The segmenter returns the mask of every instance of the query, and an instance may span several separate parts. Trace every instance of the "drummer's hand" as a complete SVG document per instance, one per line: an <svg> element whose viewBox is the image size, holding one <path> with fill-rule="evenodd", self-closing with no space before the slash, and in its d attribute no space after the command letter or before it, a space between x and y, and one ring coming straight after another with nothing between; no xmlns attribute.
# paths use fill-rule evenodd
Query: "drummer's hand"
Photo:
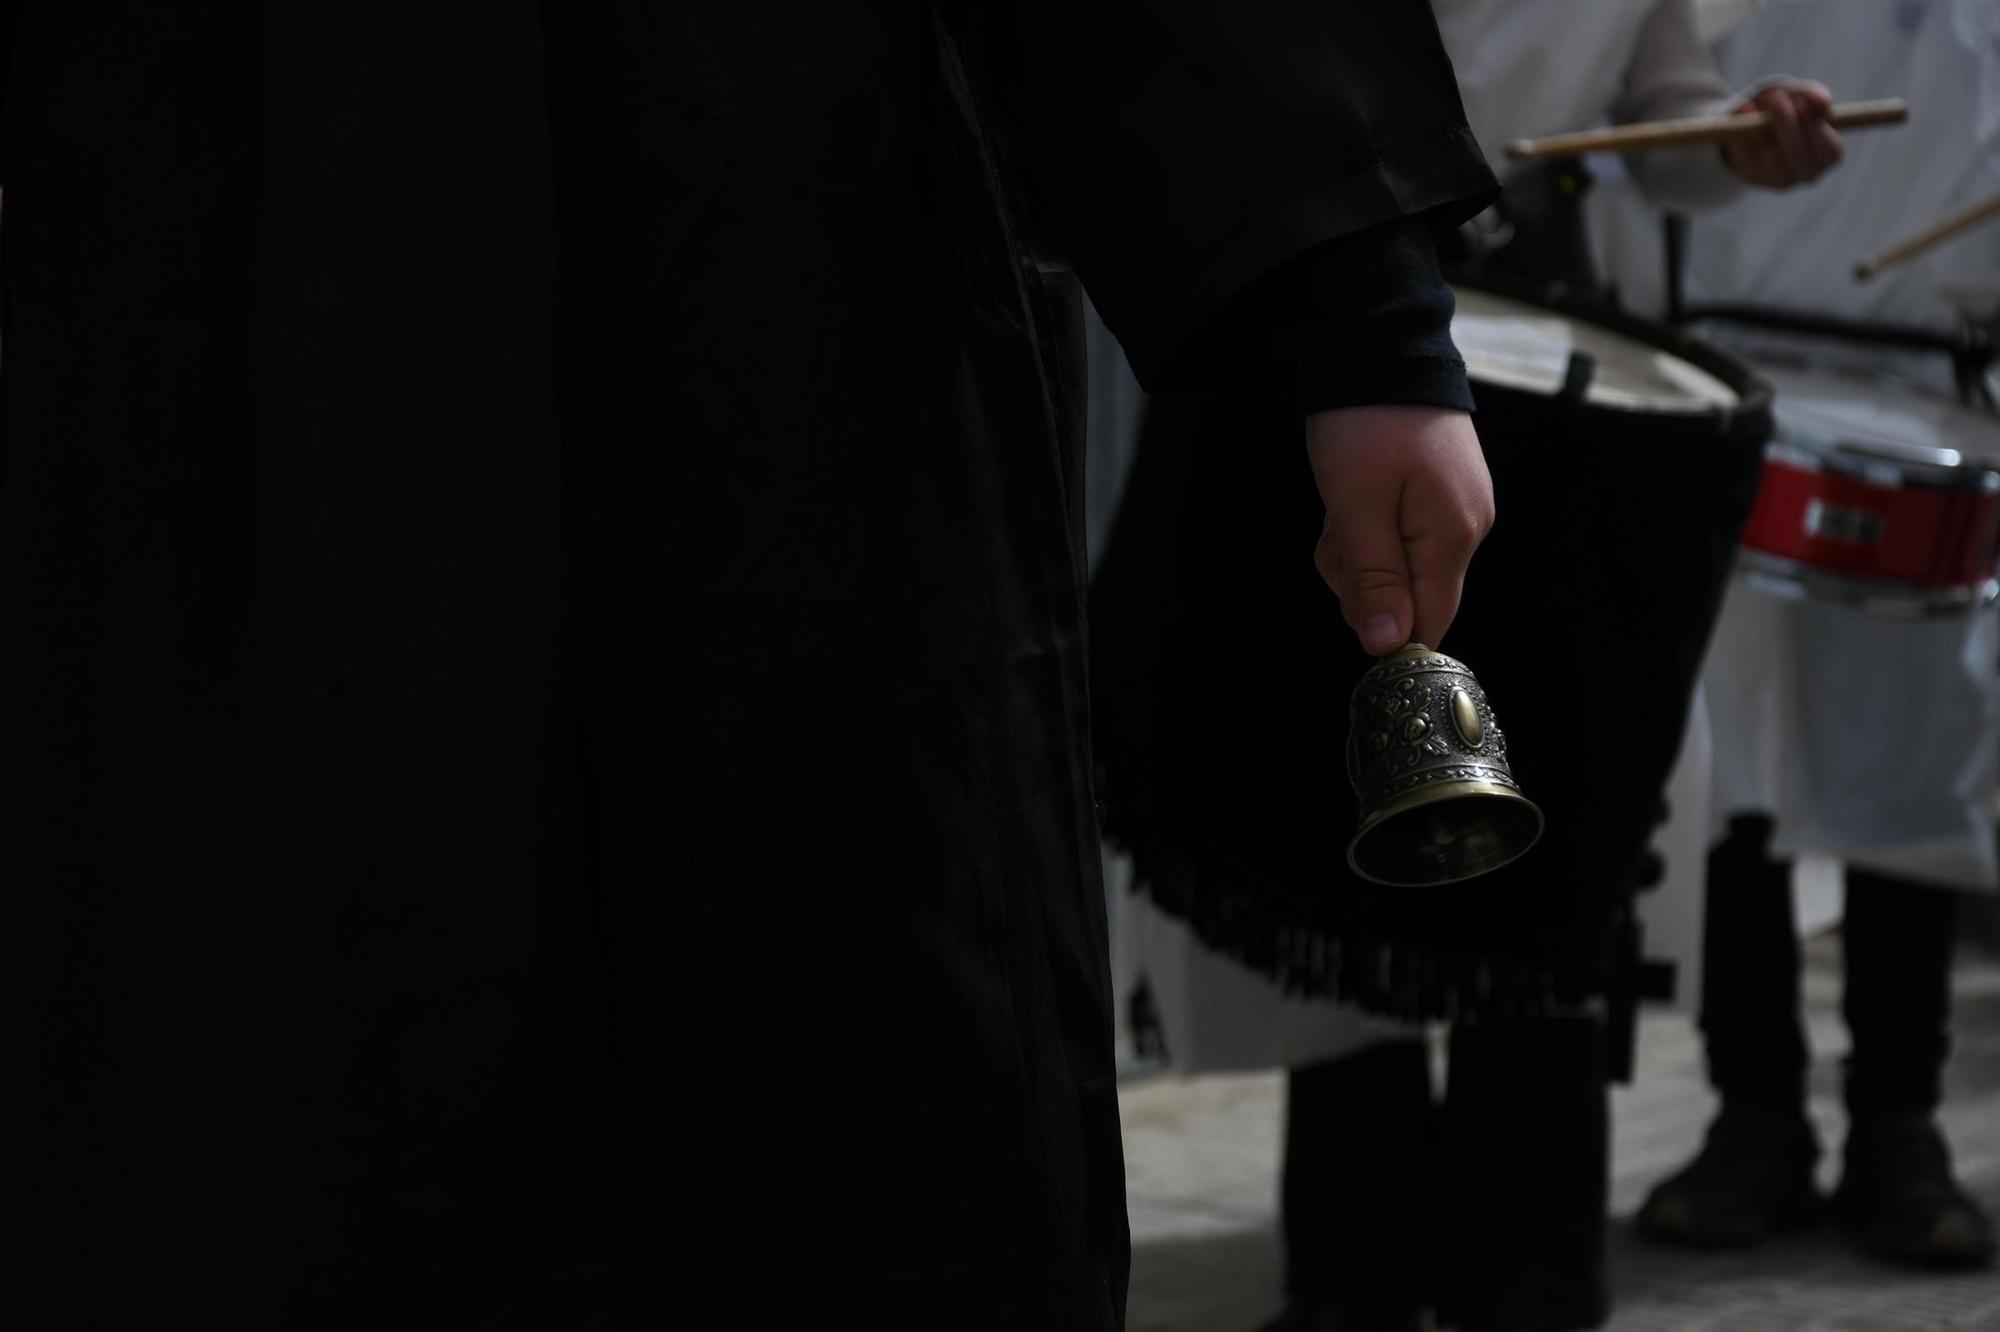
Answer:
<svg viewBox="0 0 2000 1332"><path fill-rule="evenodd" d="M1778 190L1813 181L1841 159L1844 150L1842 138L1826 119L1834 101L1829 90L1820 84L1798 81L1764 89L1736 109L1738 115L1762 111L1772 119L1772 133L1722 145L1723 160L1737 176L1749 184Z"/></svg>
<svg viewBox="0 0 2000 1332"><path fill-rule="evenodd" d="M1492 485L1469 415L1432 407L1379 405L1324 410L1306 417L1307 450L1326 511L1326 526L1315 553L1315 564L1340 599L1343 616L1372 655L1387 655L1413 638L1435 648L1456 614L1467 563L1494 521Z"/></svg>

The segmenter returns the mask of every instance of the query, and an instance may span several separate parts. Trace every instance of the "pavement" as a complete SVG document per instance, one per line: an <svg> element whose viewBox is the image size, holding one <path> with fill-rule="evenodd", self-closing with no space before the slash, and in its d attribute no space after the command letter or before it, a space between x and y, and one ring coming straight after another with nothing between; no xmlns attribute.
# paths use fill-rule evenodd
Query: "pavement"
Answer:
<svg viewBox="0 0 2000 1332"><path fill-rule="evenodd" d="M1651 1246L1634 1235L1628 1220L1652 1184L1695 1153L1716 1104L1705 1083L1698 1034L1686 1016L1661 1011L1642 1018L1637 1078L1614 1093L1612 1272L1617 1307L1608 1328L1622 1332L2000 1332L2000 1270L1954 1275L1906 1272L1859 1256L1826 1231L1806 1232L1745 1253L1693 1254ZM1128 1322L1129 1332L1249 1332L1278 1308L1277 1173L1282 1138L1283 1078L1275 1074L1184 1079L1166 1075L1134 1079L1121 1088L1134 1259ZM1991 1211L2000 1216L2000 957L1968 951L1954 974L1954 1043L1942 1118L1963 1185ZM1838 941L1823 938L1808 945L1804 997L1815 1056L1810 1110L1828 1150L1821 1172L1828 1190L1836 1180L1844 1123L1839 1096L1839 1062L1847 1040L1839 1018Z"/></svg>

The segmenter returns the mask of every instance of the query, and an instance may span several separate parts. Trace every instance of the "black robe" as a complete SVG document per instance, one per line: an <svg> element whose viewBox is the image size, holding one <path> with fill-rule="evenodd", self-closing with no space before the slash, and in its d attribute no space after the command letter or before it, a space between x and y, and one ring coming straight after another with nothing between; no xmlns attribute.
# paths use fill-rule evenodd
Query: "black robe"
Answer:
<svg viewBox="0 0 2000 1332"><path fill-rule="evenodd" d="M1110 1328L1122 1309L1125 1235L1082 647L1076 266L1145 376L1172 385L1228 353L1219 311L1307 247L1386 219L1456 205L1489 187L1425 6L1406 4L724 6L593 0L271 6L260 18L151 0L29 0L0 10L5 27L4 443L0 443L0 865L19 1131L8 1197L32 1231L15 1297L79 1326L360 1327L790 1326L803 1316L882 1327Z"/></svg>

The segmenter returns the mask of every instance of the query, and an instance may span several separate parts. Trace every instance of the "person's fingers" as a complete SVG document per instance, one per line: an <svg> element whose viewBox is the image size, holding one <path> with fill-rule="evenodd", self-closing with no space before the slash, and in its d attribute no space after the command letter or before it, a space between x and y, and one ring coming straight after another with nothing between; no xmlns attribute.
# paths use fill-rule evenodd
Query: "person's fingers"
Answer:
<svg viewBox="0 0 2000 1332"><path fill-rule="evenodd" d="M1467 477L1459 489L1434 495L1428 504L1420 493L1406 506L1402 525L1411 577L1414 637L1430 646L1437 647L1457 614L1470 559L1493 525L1491 485L1481 461L1477 478Z"/></svg>
<svg viewBox="0 0 2000 1332"><path fill-rule="evenodd" d="M1386 655L1407 643L1415 626L1440 637L1455 613L1469 553L1493 521L1492 486L1476 434L1466 413L1421 406L1380 405L1315 412L1306 421L1308 454L1326 513L1326 524L1315 552L1315 564L1341 600L1342 616L1371 654ZM1426 606L1420 606L1412 572L1414 564L1424 568Z"/></svg>
<svg viewBox="0 0 2000 1332"><path fill-rule="evenodd" d="M1725 163L1740 179L1754 186L1777 189L1784 188L1782 158L1772 133L1768 131L1754 136L1730 141L1721 147ZM1773 99L1776 90L1768 90L1739 103L1733 113L1739 117L1770 113L1765 104Z"/></svg>
<svg viewBox="0 0 2000 1332"><path fill-rule="evenodd" d="M1812 161L1813 169L1808 179L1815 179L1840 161L1844 151L1844 145L1840 135L1827 120L1835 103L1831 91L1823 84L1802 81L1789 85L1793 108L1798 112L1800 124Z"/></svg>
<svg viewBox="0 0 2000 1332"><path fill-rule="evenodd" d="M1812 122L1808 131L1808 138L1817 164L1821 173L1837 164L1844 155L1844 139L1825 118L1819 117Z"/></svg>
<svg viewBox="0 0 2000 1332"><path fill-rule="evenodd" d="M1398 505L1392 504L1347 503L1329 513L1329 528L1315 557L1324 576L1332 565L1332 584L1340 600L1343 618L1354 629L1366 650L1377 657L1396 650L1410 639L1414 613L1408 556L1398 525Z"/></svg>
<svg viewBox="0 0 2000 1332"><path fill-rule="evenodd" d="M1459 608L1466 569L1472 553L1472 545L1468 544L1461 550L1453 550L1436 541L1411 543L1409 549L1413 603L1412 638L1434 648L1440 645Z"/></svg>
<svg viewBox="0 0 2000 1332"><path fill-rule="evenodd" d="M1825 84L1810 80L1793 80L1784 85L1793 96L1796 103L1802 103L1800 108L1803 113L1824 118L1835 104L1833 94Z"/></svg>
<svg viewBox="0 0 2000 1332"><path fill-rule="evenodd" d="M1753 182L1766 188L1783 189L1789 187L1788 171L1781 151L1774 139L1766 137L1750 146L1753 173L1749 178Z"/></svg>
<svg viewBox="0 0 2000 1332"><path fill-rule="evenodd" d="M1769 117L1772 136L1782 157L1785 168L1784 180L1788 184L1810 180L1815 173L1815 162L1790 91L1786 89L1778 89L1759 102Z"/></svg>
<svg viewBox="0 0 2000 1332"><path fill-rule="evenodd" d="M1314 564L1328 588L1338 596L1340 584L1340 564L1338 548L1334 535L1332 520L1330 514L1324 522L1322 532L1314 552Z"/></svg>
<svg viewBox="0 0 2000 1332"><path fill-rule="evenodd" d="M1792 169L1779 143L1773 138L1760 145L1759 159L1763 180L1767 187L1778 190L1785 190L1797 183L1793 175Z"/></svg>

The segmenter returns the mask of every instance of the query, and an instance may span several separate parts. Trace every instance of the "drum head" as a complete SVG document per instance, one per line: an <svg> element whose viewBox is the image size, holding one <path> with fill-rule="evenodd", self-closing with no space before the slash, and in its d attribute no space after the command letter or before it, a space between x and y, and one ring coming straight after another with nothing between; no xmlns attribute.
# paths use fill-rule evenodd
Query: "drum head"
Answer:
<svg viewBox="0 0 2000 1332"><path fill-rule="evenodd" d="M1984 415L1943 396L1923 393L1895 382L1826 370L1759 362L1757 368L1777 388L1773 406L1779 441L1824 457L1843 455L1860 462L1879 461L1922 475L1928 481L1949 483L1955 473L1964 483L1985 486L2000 484L2000 418Z"/></svg>
<svg viewBox="0 0 2000 1332"><path fill-rule="evenodd" d="M1456 308L1451 331L1473 381L1552 397L1564 391L1573 352L1587 354L1596 363L1584 396L1589 404L1613 409L1669 415L1698 415L1736 409L1743 396L1726 381L1675 352L1582 315L1454 282Z"/></svg>

